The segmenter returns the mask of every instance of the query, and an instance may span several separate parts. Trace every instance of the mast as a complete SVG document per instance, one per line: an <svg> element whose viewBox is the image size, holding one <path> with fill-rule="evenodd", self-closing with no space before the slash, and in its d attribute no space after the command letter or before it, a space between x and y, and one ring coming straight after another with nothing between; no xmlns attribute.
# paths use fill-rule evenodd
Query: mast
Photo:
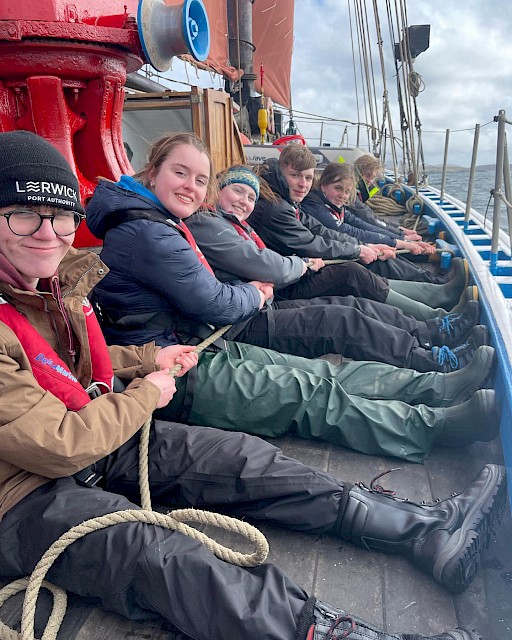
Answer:
<svg viewBox="0 0 512 640"><path fill-rule="evenodd" d="M227 0L229 51L230 64L244 72L242 76L236 83L226 79L225 89L239 105L240 111L235 117L240 130L250 138L252 134L251 129L250 105L251 97L255 91L254 83L256 76L253 70L253 55L255 48L253 42L252 10L253 6L252 0Z"/></svg>
<svg viewBox="0 0 512 640"><path fill-rule="evenodd" d="M244 72L240 81L241 107L246 106L254 90L254 83L256 76L253 70L253 55L254 51L252 21L252 8L253 4L252 0L227 0L228 23L229 55L232 64ZM231 95L236 93L236 88L232 87L230 91Z"/></svg>

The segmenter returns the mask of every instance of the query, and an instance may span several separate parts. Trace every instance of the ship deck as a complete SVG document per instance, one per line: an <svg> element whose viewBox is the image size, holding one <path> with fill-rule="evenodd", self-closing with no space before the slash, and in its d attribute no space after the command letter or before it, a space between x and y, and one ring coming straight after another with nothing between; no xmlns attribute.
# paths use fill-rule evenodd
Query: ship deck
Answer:
<svg viewBox="0 0 512 640"><path fill-rule="evenodd" d="M452 597L444 589L402 557L362 549L328 536L313 536L259 524L270 545L269 560L278 564L309 592L390 631L415 633L438 632L459 625L479 629L484 640L512 640L512 549L509 543L512 535L512 523L508 507L503 520L482 560L482 567L474 582L465 593ZM362 481L366 483L383 471L398 466L403 469L381 479L386 487L395 489L399 495L415 500L431 500L448 496L452 492L462 490L485 462L500 462L502 457L500 440L487 444L476 444L462 450L436 448L424 464L398 464L394 459L366 456L322 442L313 442L290 436L272 442L282 447L285 453L351 482ZM163 620L133 622L101 610L92 602L86 602L71 595L66 615L57 640L189 640L185 636L169 628ZM0 614L2 621L15 627L19 621L22 599L21 593L5 603ZM43 592L36 620L36 637L40 637L49 608L50 596ZM207 533L237 549L249 551L249 547L233 535L206 529ZM243 640L231 638L227 629L223 640Z"/></svg>

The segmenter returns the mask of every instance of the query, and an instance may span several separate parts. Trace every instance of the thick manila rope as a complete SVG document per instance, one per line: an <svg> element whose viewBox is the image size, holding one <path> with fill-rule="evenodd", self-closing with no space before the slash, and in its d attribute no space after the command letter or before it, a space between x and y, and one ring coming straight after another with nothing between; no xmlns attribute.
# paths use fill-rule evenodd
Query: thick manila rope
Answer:
<svg viewBox="0 0 512 640"><path fill-rule="evenodd" d="M390 216L393 215L399 215L406 212L406 207L398 203L392 199L386 196L377 194L366 200L365 204L366 204L376 213Z"/></svg>
<svg viewBox="0 0 512 640"><path fill-rule="evenodd" d="M359 261L359 258L353 258L351 259L331 259L323 260L325 266L340 264L351 262L355 262ZM445 248L436 248L436 253L449 253L455 256L455 252L453 250ZM395 251L395 255L411 253L411 249L399 249ZM308 267L314 266L313 262L307 263ZM382 253L378 254L382 256Z"/></svg>
<svg viewBox="0 0 512 640"><path fill-rule="evenodd" d="M253 567L263 563L268 554L269 548L267 540L258 529L240 520L219 514L195 509L183 509L174 511L170 514L162 514L152 511L149 489L148 464L149 437L151 425L151 416L142 427L139 455L142 509L125 510L90 519L72 528L52 544L39 561L30 577L15 581L0 590L0 606L11 596L25 589L26 591L22 610L21 633L16 632L0 622L0 640L34 640L34 622L36 605L40 588L45 587L52 592L54 599L53 608L41 640L55 640L65 614L67 599L65 591L43 580L55 561L65 549L77 540L88 534L117 524L129 522L140 522L178 531L201 542L221 560L244 567ZM218 543L199 531L183 523L185 521L213 525L244 536L257 548L253 554L244 554L232 550ZM199 353L224 334L232 326L227 324L197 346L194 352ZM168 373L174 376L182 367L178 363Z"/></svg>

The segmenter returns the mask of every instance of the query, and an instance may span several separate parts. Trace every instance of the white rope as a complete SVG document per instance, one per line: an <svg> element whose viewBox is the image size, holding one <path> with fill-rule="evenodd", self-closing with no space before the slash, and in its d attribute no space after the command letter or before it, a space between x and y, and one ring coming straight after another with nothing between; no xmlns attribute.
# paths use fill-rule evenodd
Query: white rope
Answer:
<svg viewBox="0 0 512 640"><path fill-rule="evenodd" d="M63 590L43 580L55 561L71 544L92 532L104 529L117 524L129 522L139 522L178 531L203 543L211 552L224 561L244 567L253 567L262 563L268 555L269 549L267 540L259 530L246 522L217 513L193 509L176 510L169 514L162 514L152 511L149 487L149 470L148 459L151 416L145 423L142 429L139 451L139 476L143 509L125 510L90 519L72 528L55 541L41 558L30 577L15 581L0 590L0 606L6 602L11 596L25 589L20 634L0 622L0 640L35 640L34 632L36 604L41 587L49 588L54 598L53 608L41 640L55 640L66 611L67 597ZM196 529L184 523L185 521L211 525L245 536L255 547L253 554L243 554L222 545ZM218 330L197 346L193 351L199 353L225 333L232 325L228 325ZM181 370L182 364L177 364L168 373L173 376Z"/></svg>

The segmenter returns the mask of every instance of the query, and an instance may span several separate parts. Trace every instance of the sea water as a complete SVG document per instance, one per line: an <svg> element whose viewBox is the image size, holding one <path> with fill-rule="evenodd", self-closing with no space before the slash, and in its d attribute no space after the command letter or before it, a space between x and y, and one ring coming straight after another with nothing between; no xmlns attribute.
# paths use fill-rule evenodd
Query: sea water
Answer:
<svg viewBox="0 0 512 640"><path fill-rule="evenodd" d="M494 199L491 195L491 190L494 189L495 179L495 173L494 169L476 169L472 197L472 208L476 210L484 216L492 218L494 203ZM463 171L450 172L446 174L444 194L449 194L463 202L467 202L467 198L469 179L469 170L461 170ZM433 187L440 189L441 187L442 174L433 172L428 174L428 184ZM505 205L501 209L501 220L506 219Z"/></svg>

